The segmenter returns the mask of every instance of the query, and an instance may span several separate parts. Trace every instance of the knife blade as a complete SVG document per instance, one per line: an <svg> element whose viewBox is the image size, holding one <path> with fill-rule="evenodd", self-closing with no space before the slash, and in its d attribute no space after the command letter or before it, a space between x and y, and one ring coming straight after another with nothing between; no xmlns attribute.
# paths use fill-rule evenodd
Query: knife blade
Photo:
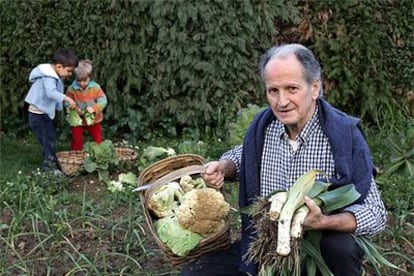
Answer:
<svg viewBox="0 0 414 276"><path fill-rule="evenodd" d="M136 188L131 191L133 192L137 192L146 190L150 188L153 184L149 183L151 184L147 184L141 185L142 186Z"/></svg>

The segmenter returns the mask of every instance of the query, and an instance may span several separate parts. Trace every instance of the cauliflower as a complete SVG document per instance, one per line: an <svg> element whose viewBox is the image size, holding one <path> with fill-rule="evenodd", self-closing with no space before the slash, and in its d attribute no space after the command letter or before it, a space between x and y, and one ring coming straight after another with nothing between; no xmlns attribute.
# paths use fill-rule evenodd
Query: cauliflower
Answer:
<svg viewBox="0 0 414 276"><path fill-rule="evenodd" d="M148 209L150 210L159 218L165 217L173 214L173 210L177 207L178 203L182 199L183 192L178 182L171 182L161 186L157 188L157 190L153 193L149 199L148 204Z"/></svg>
<svg viewBox="0 0 414 276"><path fill-rule="evenodd" d="M200 177L196 179L193 179L190 175L186 175L181 178L179 183L182 188L185 191L183 192L187 192L193 189L194 188L201 189L206 187L206 185L203 179L203 178Z"/></svg>
<svg viewBox="0 0 414 276"><path fill-rule="evenodd" d="M190 175L186 175L181 178L179 183L182 188L185 191L183 192L187 192L191 190L192 188L193 190L193 185L191 184L192 178Z"/></svg>
<svg viewBox="0 0 414 276"><path fill-rule="evenodd" d="M200 189L192 189L184 195L180 206L176 210L176 215L179 222L183 227L189 230L200 234L204 237L220 231L225 224L225 220L229 213L230 209L230 205L226 202L222 193L212 188L204 188Z"/></svg>

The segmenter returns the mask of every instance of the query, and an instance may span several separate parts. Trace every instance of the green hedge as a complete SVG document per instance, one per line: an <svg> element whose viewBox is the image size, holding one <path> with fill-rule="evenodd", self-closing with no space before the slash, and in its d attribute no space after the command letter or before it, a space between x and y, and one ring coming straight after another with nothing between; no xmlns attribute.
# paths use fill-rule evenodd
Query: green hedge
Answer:
<svg viewBox="0 0 414 276"><path fill-rule="evenodd" d="M341 108L364 119L369 122L379 125L384 124L384 120L391 120L389 111L396 114L410 91L414 88L414 68L413 64L414 56L414 2L409 0L397 1L329 1L315 1L315 9L319 11L312 18L315 36L315 46L322 61L329 89L328 94L329 100Z"/></svg>
<svg viewBox="0 0 414 276"><path fill-rule="evenodd" d="M273 44L284 42L301 42L311 47L320 58L324 69L326 95L331 102L370 122L379 123L384 116L383 105L392 112L400 107L406 94L413 86L413 21L413 1L258 1L173 1L161 0L145 1L73 0L13 1L1 0L1 58L0 62L1 88L1 113L2 129L6 130L12 119L26 116L23 100L29 86L27 79L30 70L39 63L48 62L56 49L64 47L74 49L80 58L88 58L93 61L96 81L102 85L109 98L109 105L106 111L106 123L113 132L124 132L135 138L150 138L156 135L187 135L197 136L209 134L225 137L227 127L240 109L250 103L262 105L265 101L257 71L258 57Z"/></svg>

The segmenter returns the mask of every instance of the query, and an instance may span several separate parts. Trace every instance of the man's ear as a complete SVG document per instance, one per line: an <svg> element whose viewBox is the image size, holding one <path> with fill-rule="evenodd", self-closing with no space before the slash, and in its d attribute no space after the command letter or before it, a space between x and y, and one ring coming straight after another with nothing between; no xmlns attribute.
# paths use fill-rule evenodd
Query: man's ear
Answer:
<svg viewBox="0 0 414 276"><path fill-rule="evenodd" d="M321 84L319 80L315 80L312 85L312 97L313 99L317 99L319 97L320 87L321 89Z"/></svg>

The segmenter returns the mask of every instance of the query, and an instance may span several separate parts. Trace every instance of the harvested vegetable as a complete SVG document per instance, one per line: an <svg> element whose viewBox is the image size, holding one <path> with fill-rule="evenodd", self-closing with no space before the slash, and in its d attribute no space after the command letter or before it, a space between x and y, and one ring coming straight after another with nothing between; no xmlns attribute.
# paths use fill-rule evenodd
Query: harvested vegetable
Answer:
<svg viewBox="0 0 414 276"><path fill-rule="evenodd" d="M80 116L76 110L74 109L70 109L67 111L66 118L67 121L71 127L80 126L82 125L82 120Z"/></svg>
<svg viewBox="0 0 414 276"><path fill-rule="evenodd" d="M258 263L259 267L259 275L301 275L302 270L301 268L302 262L306 261L306 268L311 263L311 267L317 267L325 275L331 275L331 273L320 255L318 239L316 243L314 233L320 233L320 231L312 231L304 236L304 231L302 225L309 211L303 200L305 195L313 199L315 203L321 208L323 213L328 213L346 206L358 199L360 195L356 190L353 184L348 184L331 191L327 190L330 184L316 181L313 175L316 171L310 171L297 180L288 193L288 199L282 208L282 212L277 220L272 220L270 214L270 208L275 198L271 199L271 197L283 197L278 192L268 198L259 198L247 209L252 221L252 226L256 235L254 239L250 244L247 252L243 258L248 261ZM280 229L287 231L288 241L285 233L283 238L284 246L289 247L289 253L286 255L284 250L280 255ZM281 220L286 213L282 213L284 208L290 208L288 214L291 215L289 229L285 224L281 229ZM300 185L301 189L307 190L307 192L299 191L294 191L299 187L294 185ZM297 195L289 202L290 197L294 194ZM312 184L309 190L309 180ZM288 219L284 218L284 225Z"/></svg>
<svg viewBox="0 0 414 276"><path fill-rule="evenodd" d="M192 189L184 195L180 206L177 208L176 213L179 223L185 228L189 230L200 234L205 237L221 230L225 225L225 220L229 213L230 209L230 205L226 202L222 193L212 188L204 188L200 189Z"/></svg>
<svg viewBox="0 0 414 276"><path fill-rule="evenodd" d="M129 172L125 173L120 173L118 176L118 180L122 183L128 184L132 186L132 185L136 185L138 180L136 175L132 172Z"/></svg>
<svg viewBox="0 0 414 276"><path fill-rule="evenodd" d="M317 173L321 171L318 170L311 170L305 174L300 177L293 185L290 190L288 198L285 204L283 205L278 222L278 239L277 254L283 256L287 256L290 252L290 230L292 218L295 211L298 207L304 204L304 198L309 192L314 184Z"/></svg>
<svg viewBox="0 0 414 276"><path fill-rule="evenodd" d="M119 159L114 146L111 140L105 140L99 144L94 141L86 142L84 146L84 150L89 154L85 160L84 165L85 170L90 173L96 171L98 171L99 180L106 182L109 182L109 170L110 166L117 166L119 163Z"/></svg>
<svg viewBox="0 0 414 276"><path fill-rule="evenodd" d="M180 225L178 221L176 216L172 215L159 219L153 224L157 234L161 241L169 247L173 253L179 256L186 256L190 251L196 247L203 238L202 236L198 234L184 228Z"/></svg>
<svg viewBox="0 0 414 276"><path fill-rule="evenodd" d="M203 178L200 177L196 179L193 179L191 176L187 175L181 178L179 183L182 188L185 191L183 192L187 192L195 188L198 189L205 188L207 187L205 182L204 182Z"/></svg>
<svg viewBox="0 0 414 276"><path fill-rule="evenodd" d="M269 202L271 202L269 213L270 220L274 221L278 219L283 206L286 202L288 198L288 192L284 191L283 191L275 193L273 196L272 196L269 198Z"/></svg>
<svg viewBox="0 0 414 276"><path fill-rule="evenodd" d="M148 204L148 209L152 211L158 218L161 218L175 214L174 213L174 209L176 209L180 200L183 195L183 191L180 185L176 182L172 182L161 186L156 189L149 199Z"/></svg>
<svg viewBox="0 0 414 276"><path fill-rule="evenodd" d="M171 147L165 148L161 147L149 146L145 148L143 152L143 156L147 157L148 159L153 160L157 158L157 157L172 156L176 154L174 150L175 149L169 148Z"/></svg>
<svg viewBox="0 0 414 276"><path fill-rule="evenodd" d="M193 178L189 175L185 175L177 182L173 181L155 188L146 198L147 208L156 216L152 216L154 223L154 227L159 238L173 253L179 256L186 256L191 250L197 246L200 240L212 235L224 229L226 225L226 221L230 210L230 204L226 202L222 193L212 188L208 188L202 177Z"/></svg>
<svg viewBox="0 0 414 276"><path fill-rule="evenodd" d="M90 126L94 124L95 122L95 113L86 111L83 116L84 119L87 126Z"/></svg>

